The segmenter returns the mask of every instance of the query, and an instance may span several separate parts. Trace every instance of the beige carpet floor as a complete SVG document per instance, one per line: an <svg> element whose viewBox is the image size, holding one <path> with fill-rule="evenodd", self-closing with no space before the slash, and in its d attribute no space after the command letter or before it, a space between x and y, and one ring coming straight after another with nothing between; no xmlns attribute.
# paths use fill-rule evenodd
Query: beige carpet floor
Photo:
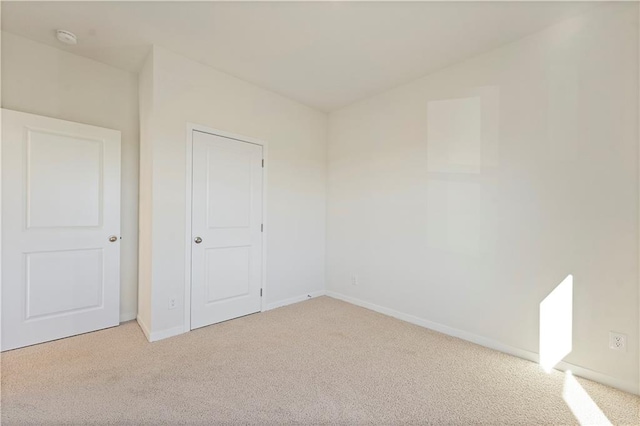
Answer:
<svg viewBox="0 0 640 426"><path fill-rule="evenodd" d="M327 297L320 298L204 328L149 345L135 321L118 327L9 352L2 356L2 425L45 424L452 424L575 424L579 423L562 396L565 374L557 371L547 374L536 364L453 338ZM613 424L640 424L640 398L587 380L577 381Z"/></svg>

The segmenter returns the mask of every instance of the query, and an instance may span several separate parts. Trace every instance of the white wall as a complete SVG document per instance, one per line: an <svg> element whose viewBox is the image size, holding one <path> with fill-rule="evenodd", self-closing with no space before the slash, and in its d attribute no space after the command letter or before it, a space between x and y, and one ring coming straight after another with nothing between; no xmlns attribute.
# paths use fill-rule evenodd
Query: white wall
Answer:
<svg viewBox="0 0 640 426"><path fill-rule="evenodd" d="M2 32L2 108L14 110L120 130L122 135L122 158L121 269L121 321L136 318L137 306L138 194L138 147L139 141L137 76L133 74L8 33Z"/></svg>
<svg viewBox="0 0 640 426"><path fill-rule="evenodd" d="M186 124L191 122L234 133L268 141L267 272L266 301L271 306L324 290L326 157L327 115L268 91L163 49L156 46L147 61L153 64L153 104L151 108L151 152L144 154L151 158L152 193L151 267L152 291L145 296L152 304L151 333L164 336L178 332L184 325L186 154ZM169 298L176 298L179 308L168 310Z"/></svg>
<svg viewBox="0 0 640 426"><path fill-rule="evenodd" d="M630 390L638 390L638 4L625 3L596 7L590 14L570 20L526 38L330 114L328 173L327 291L333 294L520 354L538 352L539 304L569 273L574 275L573 349L565 361L598 373L608 382ZM630 347L626 353L608 349L608 331L627 333ZM358 285L351 285L351 275L358 275Z"/></svg>

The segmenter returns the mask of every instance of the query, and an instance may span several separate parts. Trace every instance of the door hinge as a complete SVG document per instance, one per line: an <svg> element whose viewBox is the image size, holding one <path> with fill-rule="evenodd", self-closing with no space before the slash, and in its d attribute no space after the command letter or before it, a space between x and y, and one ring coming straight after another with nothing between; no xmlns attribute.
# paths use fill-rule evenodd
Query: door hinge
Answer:
<svg viewBox="0 0 640 426"><path fill-rule="evenodd" d="M262 168L264 168L265 162L263 158L262 161Z"/></svg>
<svg viewBox="0 0 640 426"><path fill-rule="evenodd" d="M260 296L261 298L263 294L263 290L261 287L260 292Z"/></svg>
<svg viewBox="0 0 640 426"><path fill-rule="evenodd" d="M262 233L264 229L264 225L262 224L261 224L261 231Z"/></svg>

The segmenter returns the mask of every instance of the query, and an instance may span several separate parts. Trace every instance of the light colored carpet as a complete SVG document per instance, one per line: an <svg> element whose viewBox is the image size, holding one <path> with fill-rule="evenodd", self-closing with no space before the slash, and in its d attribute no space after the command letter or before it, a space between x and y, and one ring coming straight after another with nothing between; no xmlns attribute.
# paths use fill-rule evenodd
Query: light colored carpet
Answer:
<svg viewBox="0 0 640 426"><path fill-rule="evenodd" d="M536 364L453 338L327 297L320 298L204 328L150 345L134 321L119 327L9 352L2 356L2 425L43 424L374 424L577 424L577 420L562 397L565 374L556 371L548 375ZM577 380L613 424L640 424L640 398L584 379Z"/></svg>

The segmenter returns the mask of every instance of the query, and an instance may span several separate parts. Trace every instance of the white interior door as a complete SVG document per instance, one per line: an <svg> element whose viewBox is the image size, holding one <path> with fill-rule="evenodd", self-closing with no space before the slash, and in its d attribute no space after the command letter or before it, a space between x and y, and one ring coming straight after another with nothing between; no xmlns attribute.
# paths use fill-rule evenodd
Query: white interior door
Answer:
<svg viewBox="0 0 640 426"><path fill-rule="evenodd" d="M192 329L257 312L261 310L262 254L262 201L263 159L262 146L201 132L193 131L192 255L191 322Z"/></svg>
<svg viewBox="0 0 640 426"><path fill-rule="evenodd" d="M2 351L118 325L119 321L120 261L120 132L91 126L2 109Z"/></svg>

